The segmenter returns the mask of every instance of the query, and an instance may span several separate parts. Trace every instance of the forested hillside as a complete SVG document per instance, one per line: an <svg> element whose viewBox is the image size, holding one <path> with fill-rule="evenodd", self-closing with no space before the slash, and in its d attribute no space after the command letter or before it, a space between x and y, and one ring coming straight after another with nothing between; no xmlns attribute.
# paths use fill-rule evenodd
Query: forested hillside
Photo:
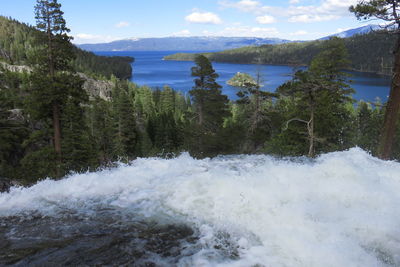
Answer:
<svg viewBox="0 0 400 267"><path fill-rule="evenodd" d="M17 65L30 65L35 59L36 51L41 44L36 40L38 40L37 36L43 34L31 26L6 17L0 16L0 60L4 61L10 64ZM132 69L131 64L134 59L130 57L110 57L98 56L90 52L88 52L74 46L73 49L76 56L72 63L73 67L79 72L82 72L92 76L109 78L113 75L119 78L124 79L130 78L132 74Z"/></svg>
<svg viewBox="0 0 400 267"><path fill-rule="evenodd" d="M216 79L218 75L206 57L197 58L192 71L194 82L188 98L166 86L161 90L153 90L147 86L140 87L126 80L112 79L113 88L109 100L97 98L88 99L82 91L79 80L69 76L55 77L69 96L59 98L61 110L62 160L58 162L53 148L52 127L48 97L52 97L52 83L43 85L42 74L15 73L3 70L0 74L0 176L32 182L45 177L60 177L72 171L79 172L110 166L117 161L127 162L137 157L159 156L170 157L185 151L198 158L209 157L226 154L257 153L267 153L279 156L291 156L308 155L312 157L318 154L358 146L372 153L376 152L378 137L383 118L383 106L364 103L355 106L351 96L352 91L340 70L346 64L344 48L339 39L334 42L328 42L324 50L312 60L310 71L296 73L293 80L283 85L274 94L263 92L255 77L250 83L245 81L238 86L238 101L231 102L222 93ZM399 159L400 149L395 147L395 157ZM333 63L334 70L327 69Z"/></svg>
<svg viewBox="0 0 400 267"><path fill-rule="evenodd" d="M310 42L294 43L290 43L275 45L252 46L212 53L204 53L211 61L219 62L236 63L272 64L283 65L309 65L313 57L321 52L327 40L319 40ZM373 32L365 35L356 35L352 37L343 39L346 47L348 51L350 63L348 69L366 72L371 72L383 74L390 74L391 72L393 59L392 48L395 36L380 32ZM166 60L194 60L195 54L181 53L165 57Z"/></svg>
<svg viewBox="0 0 400 267"><path fill-rule="evenodd" d="M341 71L350 64L346 47L349 41L338 38L306 44L246 48L218 54L234 60L236 51L256 61L255 51L261 52L270 49L283 56L282 61L293 60L292 64L299 64L300 59L309 62L311 68L294 73L293 79L279 87L275 93L264 92L259 78L242 75L241 82L236 84L238 101L231 101L223 94L217 80L218 76L207 56L197 56L191 71L193 85L187 97L169 87L155 90L145 86L140 86L123 79L124 75L116 76L113 67L96 69L94 65L105 59L79 50L71 44L65 20L57 20L57 28L46 28L46 23L40 23L34 28L2 17L1 32L11 38L1 38L2 59L8 63L30 65L34 59L30 72L0 68L0 176L30 182L47 177L56 178L62 177L71 172L82 172L112 166L118 161L128 162L138 157L160 156L171 157L185 151L198 158L211 157L226 154L243 154L266 153L279 156L307 156L314 157L322 153L344 150L356 146L376 154L378 137L382 124L384 110L381 103L361 103L355 105L347 75ZM104 98L96 97L90 98L84 89L82 76L77 72L83 70L97 76L112 76L109 81L111 93ZM45 14L44 18L54 19L54 14L62 14L60 4L52 3L53 12L47 12L48 1L39 1L36 9ZM393 158L400 158L400 147L393 147ZM117 67L128 63L128 59L116 59ZM362 43L354 42L354 48ZM52 32L46 36L42 32Z"/></svg>

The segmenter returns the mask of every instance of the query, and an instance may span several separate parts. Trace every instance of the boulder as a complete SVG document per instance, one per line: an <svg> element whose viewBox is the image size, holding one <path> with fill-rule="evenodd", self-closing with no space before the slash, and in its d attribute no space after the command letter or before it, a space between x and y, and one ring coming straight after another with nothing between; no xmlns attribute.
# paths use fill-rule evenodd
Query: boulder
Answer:
<svg viewBox="0 0 400 267"><path fill-rule="evenodd" d="M0 177L0 193L9 192L10 188L14 186L21 186L21 184L19 182L12 180Z"/></svg>

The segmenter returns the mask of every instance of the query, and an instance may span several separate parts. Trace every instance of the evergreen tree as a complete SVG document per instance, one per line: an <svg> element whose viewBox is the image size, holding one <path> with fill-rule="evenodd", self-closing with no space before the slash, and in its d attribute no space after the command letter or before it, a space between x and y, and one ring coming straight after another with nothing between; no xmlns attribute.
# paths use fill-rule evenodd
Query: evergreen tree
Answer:
<svg viewBox="0 0 400 267"><path fill-rule="evenodd" d="M228 98L220 92L221 86L216 81L218 75L213 68L211 63L203 54L196 57L195 62L196 66L192 67L192 76L197 78L194 79L195 85L191 91L189 92L192 97L193 104L196 123L192 129L195 136L196 141L190 141L191 145L197 153L216 153L218 150L218 141L217 134L223 126L224 118L229 115L228 102Z"/></svg>
<svg viewBox="0 0 400 267"><path fill-rule="evenodd" d="M160 112L163 113L169 113L173 114L175 111L175 93L170 86L165 86L161 92L160 99Z"/></svg>
<svg viewBox="0 0 400 267"><path fill-rule="evenodd" d="M19 93L22 81L18 76L18 74L12 73L0 68L0 177L18 178L20 174L20 160L24 153L24 150L22 144L29 134L29 129L27 121L23 112L21 100L23 97L21 93Z"/></svg>
<svg viewBox="0 0 400 267"><path fill-rule="evenodd" d="M278 88L278 92L284 96L288 97L285 101L293 101L288 106L290 116L284 124L284 132L278 138L290 139L293 144L291 149L298 152L304 144L294 145L301 140L301 134L308 142L308 156L313 157L318 153L332 151L345 148L352 145L350 124L351 120L351 116L348 110L347 104L352 102L352 98L348 96L354 91L349 87L346 77L342 70L347 61L345 47L340 39L334 38L327 44L326 49L314 58L308 71L299 71L295 73L293 80L285 84ZM274 140L279 143L282 141Z"/></svg>
<svg viewBox="0 0 400 267"><path fill-rule="evenodd" d="M179 122L177 123L174 118L174 115L170 112L165 112L157 115L150 118L148 125L147 131L155 149L159 152L167 153L176 152L180 149L183 143L182 130Z"/></svg>
<svg viewBox="0 0 400 267"><path fill-rule="evenodd" d="M379 107L372 108L371 104L362 101L358 103L357 114L357 138L357 146L358 146L374 155L377 155L377 151L379 144L379 136L383 121L383 116L382 111Z"/></svg>
<svg viewBox="0 0 400 267"><path fill-rule="evenodd" d="M94 137L97 148L99 155L99 160L101 165L106 165L112 162L114 155L113 147L114 133L114 123L112 109L112 103L99 98L95 98L91 103L91 107L89 120L89 124L91 135Z"/></svg>
<svg viewBox="0 0 400 267"><path fill-rule="evenodd" d="M46 32L41 32L31 26L6 17L0 16L0 59L12 65L30 65L34 63L37 52L43 44L43 39L47 44L46 36ZM85 73L86 75L100 79L109 78L114 75L121 79L127 79L131 77L132 73L132 68L131 63L135 60L132 57L104 56L95 55L94 53L82 50L75 46L71 47L76 55L71 63L74 69L79 72Z"/></svg>
<svg viewBox="0 0 400 267"><path fill-rule="evenodd" d="M117 82L116 87L114 91L113 98L113 105L115 122L114 153L117 157L121 157L129 159L132 159L136 154L137 137L135 115L134 117L133 105L129 93L127 84L124 82Z"/></svg>
<svg viewBox="0 0 400 267"><path fill-rule="evenodd" d="M73 147L76 147L76 136L70 131L64 132L70 134L68 137L70 142L65 142L61 139L63 130L71 129L71 124L62 125L63 117L67 123L69 117L75 117L78 115L72 113L82 113L80 106L88 100L87 94L82 87L83 82L78 76L74 74L71 64L74 57L72 46L70 42L71 38L67 34L69 31L63 18L63 13L60 9L61 5L55 0L38 0L35 8L37 24L37 28L46 34L38 35L39 41L45 44L41 50L37 52L35 60L35 67L30 79L31 89L28 105L32 118L40 123L40 127L37 127L27 143L30 153L41 155L50 151L47 146L51 143L54 149L54 154L49 155L45 158L52 158L56 162L52 166L56 169L52 172L49 165L49 172L53 176L62 176L72 159L72 155L64 155L66 160L63 160L62 153L62 147L66 148L68 143ZM35 160L35 156L31 157L28 152L24 161L26 166L35 165L34 161L30 163L28 159ZM53 139L46 135L52 132ZM78 130L78 126L73 128ZM68 152L73 152L70 148Z"/></svg>
<svg viewBox="0 0 400 267"><path fill-rule="evenodd" d="M63 157L63 163L65 171L73 171L78 172L86 170L97 165L97 151L93 137L90 132L85 115L85 107L81 104L88 103L88 97L85 91L82 90L83 81L78 79L72 75L68 76L64 76L64 82L68 90L72 93L67 99L63 106L61 121L62 123L62 129L63 137L62 141Z"/></svg>
<svg viewBox="0 0 400 267"><path fill-rule="evenodd" d="M255 79L247 74L242 74L241 77L247 78L236 85L240 90L236 95L240 98L237 102L242 111L240 120L243 125L246 132L245 141L243 145L243 152L249 153L253 153L261 149L266 141L269 137L271 128L270 119L268 113L272 106L272 97L278 96L276 94L261 90L261 74L257 72L257 78Z"/></svg>
<svg viewBox="0 0 400 267"><path fill-rule="evenodd" d="M62 160L61 111L63 103L68 97L68 92L63 85L64 81L65 71L71 71L69 63L73 58L72 44L70 42L71 38L67 34L69 30L66 25L61 9L61 5L55 0L37 0L37 4L35 8L37 28L45 33L45 35L40 35L44 44L44 48L37 55L37 64L32 78L33 86L32 101L37 105L34 109L41 110L37 113L40 117L45 118L51 114L52 120L53 140L53 144L59 167L61 166Z"/></svg>
<svg viewBox="0 0 400 267"><path fill-rule="evenodd" d="M397 124L399 116L400 106L400 27L399 12L400 0L370 0L366 1L364 0L358 2L358 4L350 7L350 11L354 13L357 18L367 20L374 18L381 19L387 22L386 28L396 35L397 40L395 42L394 53L394 62L392 74L392 81L390 93L386 108L379 149L379 157L383 159L389 159L392 155L392 149L396 136Z"/></svg>

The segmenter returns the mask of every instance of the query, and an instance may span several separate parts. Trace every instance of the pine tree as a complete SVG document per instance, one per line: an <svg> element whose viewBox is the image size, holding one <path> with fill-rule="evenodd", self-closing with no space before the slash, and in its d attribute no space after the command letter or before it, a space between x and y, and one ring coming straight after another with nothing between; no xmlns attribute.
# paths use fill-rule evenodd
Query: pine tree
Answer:
<svg viewBox="0 0 400 267"><path fill-rule="evenodd" d="M112 111L112 102L104 100L99 98L95 98L91 103L91 107L89 120L90 120L89 124L91 135L94 137L97 148L99 155L99 160L100 165L106 165L112 162L114 155L113 149L114 129L114 123Z"/></svg>
<svg viewBox="0 0 400 267"><path fill-rule="evenodd" d="M63 110L61 114L62 129L63 137L62 141L63 157L64 170L78 172L86 170L97 165L97 151L93 137L90 133L85 114L86 105L81 105L84 103L88 103L88 97L85 91L82 90L83 81L71 75L68 77L64 75L64 82L67 86L67 90L74 93L69 96L63 106Z"/></svg>
<svg viewBox="0 0 400 267"><path fill-rule="evenodd" d="M261 90L261 74L257 72L257 78L255 79L248 74L241 73L240 77L241 79L237 86L241 90L236 94L239 98L237 101L242 112L240 120L243 125L246 132L245 141L243 145L243 152L248 153L253 153L261 149L270 134L271 127L270 120L268 113L272 105L272 98L277 96L276 94Z"/></svg>
<svg viewBox="0 0 400 267"><path fill-rule="evenodd" d="M229 116L228 101L227 96L223 95L220 89L222 88L216 81L218 75L213 68L211 63L203 54L196 57L195 62L196 66L192 67L192 76L197 78L194 80L195 85L191 91L189 92L192 98L196 123L193 129L195 132L196 138L195 145L192 140L190 145L194 145L196 153L214 153L218 151L217 146L218 145L217 134L223 126L223 122L225 117Z"/></svg>
<svg viewBox="0 0 400 267"><path fill-rule="evenodd" d="M358 2L358 4L350 7L350 11L354 13L359 20L369 20L373 18L381 19L387 22L386 29L395 34L397 39L395 43L393 54L394 54L394 63L392 73L392 81L390 93L386 108L378 156L383 159L390 159L392 155L392 148L394 144L396 136L397 125L400 109L400 22L399 18L400 14L399 12L400 0L370 0L366 1L364 0Z"/></svg>
<svg viewBox="0 0 400 267"><path fill-rule="evenodd" d="M45 33L45 35L38 35L44 44L42 51L38 52L36 59L36 67L32 76L33 89L31 102L36 114L43 119L47 118L50 114L52 120L53 140L54 150L57 156L59 169L62 163L62 154L61 113L62 107L69 94L68 90L63 86L65 73L67 71L71 71L70 63L74 56L72 48L71 39L67 34L69 30L66 25L61 9L61 5L55 0L37 0L37 4L35 10L37 24L36 28Z"/></svg>
<svg viewBox="0 0 400 267"><path fill-rule="evenodd" d="M341 40L335 38L330 40L325 49L313 59L309 70L296 72L292 81L290 81L278 88L278 92L294 103L288 105L290 116L284 124L284 133L279 137L286 139L291 135L290 139L295 147L299 147L303 146L294 144L301 139L301 132L308 142L308 157L314 157L317 152L326 152L341 149L347 146L351 146L351 139L348 135L351 130L349 128L350 116L346 105L352 102L352 98L348 96L354 91L349 87L346 77L342 70L347 62L345 47Z"/></svg>
<svg viewBox="0 0 400 267"><path fill-rule="evenodd" d="M175 111L175 93L170 86L165 86L161 92L160 99L160 112L163 113L169 113L173 114Z"/></svg>
<svg viewBox="0 0 400 267"><path fill-rule="evenodd" d="M18 74L9 72L1 68L0 69L0 177L17 178L20 174L20 160L24 154L24 150L22 144L29 134L28 124L23 111L23 104L21 103L22 95L19 91L22 83L22 81Z"/></svg>
<svg viewBox="0 0 400 267"><path fill-rule="evenodd" d="M67 34L69 31L63 18L63 12L60 10L61 6L56 0L38 0L35 9L37 24L37 29L41 30L45 34L38 34L38 41L42 44L42 49L36 52L34 69L30 77L30 94L28 102L29 111L32 119L40 123L40 127L37 126L30 139L26 143L29 151L25 157L24 162L26 166L34 166L35 162L30 162L30 160L36 160L34 154L42 155L51 151L47 148L51 144L54 149L54 154L50 153L46 158L55 160L53 165L54 171L48 166L48 172L53 176L62 176L72 161L72 156L65 154L65 160L63 160L62 149L68 147L68 153L75 153L72 148L76 147L77 135L70 131L71 124L67 123L63 126L62 121L67 122L71 122L68 118L82 114L82 110L81 105L89 100L87 94L82 87L83 82L75 73L71 66L72 61L75 55L72 44L70 42L71 38ZM67 143L62 140L63 130L68 138ZM79 129L79 126L74 126L75 131ZM48 134L53 135L52 139ZM29 153L34 153L31 157ZM83 161L79 164L85 164ZM71 147L66 144L71 144Z"/></svg>
<svg viewBox="0 0 400 267"><path fill-rule="evenodd" d="M358 146L376 156L379 143L379 134L383 123L382 119L383 117L381 113L383 111L377 107L373 108L371 104L362 101L358 103L357 114L357 140L356 142Z"/></svg>
<svg viewBox="0 0 400 267"><path fill-rule="evenodd" d="M137 135L136 124L131 97L129 96L128 87L126 82L117 82L116 85L113 96L113 105L115 125L114 148L114 153L117 158L121 158L130 159L137 155L136 147L137 145Z"/></svg>

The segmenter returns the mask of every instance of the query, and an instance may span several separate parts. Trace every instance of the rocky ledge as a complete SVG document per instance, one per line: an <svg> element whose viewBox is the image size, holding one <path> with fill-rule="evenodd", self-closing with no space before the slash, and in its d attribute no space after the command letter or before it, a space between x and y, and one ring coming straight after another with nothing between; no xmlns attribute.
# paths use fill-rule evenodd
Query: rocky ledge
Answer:
<svg viewBox="0 0 400 267"><path fill-rule="evenodd" d="M83 79L84 81L83 87L85 91L87 91L88 95L92 98L99 97L104 100L109 101L111 97L111 93L114 86L113 82L106 80L100 80L94 79L83 73L78 73L79 77ZM0 72L2 67L12 72L24 72L28 73L32 72L32 68L28 66L11 65L0 61Z"/></svg>
<svg viewBox="0 0 400 267"><path fill-rule="evenodd" d="M22 184L14 180L7 179L5 178L1 178L0 176L0 193L9 192L10 188L14 186L22 186Z"/></svg>

